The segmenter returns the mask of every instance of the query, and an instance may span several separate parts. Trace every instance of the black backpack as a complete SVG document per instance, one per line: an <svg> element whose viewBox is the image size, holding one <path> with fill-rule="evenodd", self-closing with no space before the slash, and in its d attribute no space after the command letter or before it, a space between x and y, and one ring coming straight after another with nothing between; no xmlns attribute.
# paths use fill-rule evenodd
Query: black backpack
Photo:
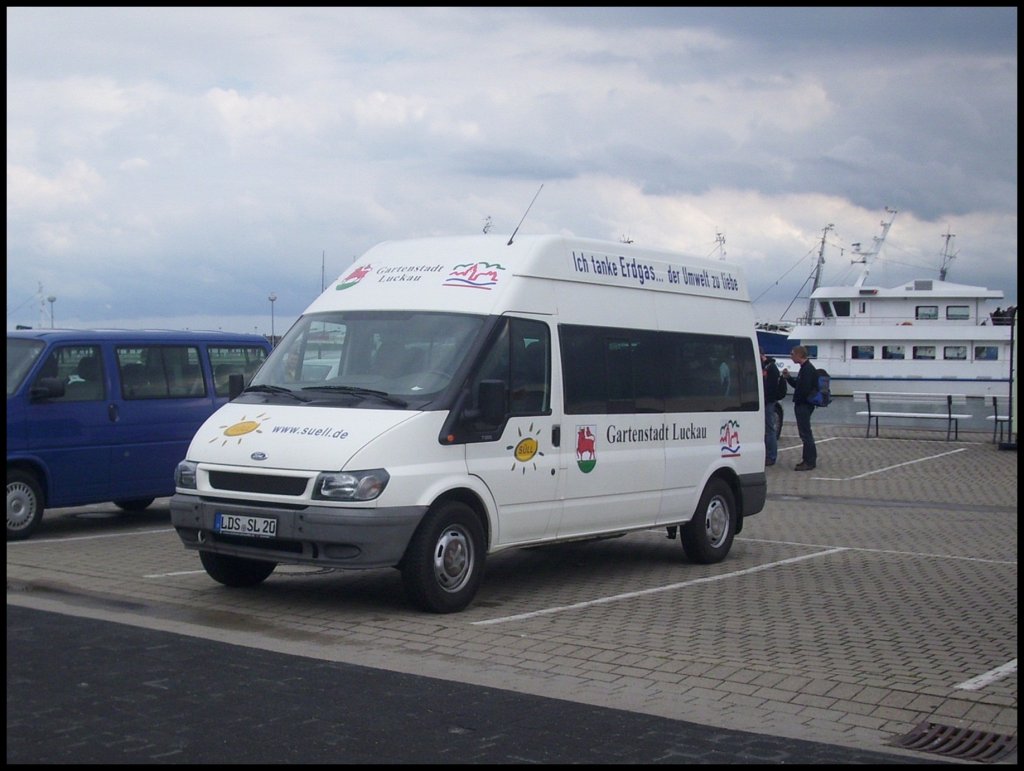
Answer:
<svg viewBox="0 0 1024 771"><path fill-rule="evenodd" d="M823 369L816 369L817 386L816 389L808 399L809 403L817 407L828 407L832 399L830 387L830 375Z"/></svg>
<svg viewBox="0 0 1024 771"><path fill-rule="evenodd" d="M786 396L788 391L787 380L780 374L778 380L775 401L782 401Z"/></svg>

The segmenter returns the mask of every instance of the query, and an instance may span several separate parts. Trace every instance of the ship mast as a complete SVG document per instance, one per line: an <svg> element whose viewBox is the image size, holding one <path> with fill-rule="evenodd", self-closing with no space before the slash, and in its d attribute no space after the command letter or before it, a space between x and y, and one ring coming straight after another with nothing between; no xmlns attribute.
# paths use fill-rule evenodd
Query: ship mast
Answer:
<svg viewBox="0 0 1024 771"><path fill-rule="evenodd" d="M883 220L881 223L882 230L881 235L873 238L873 246L871 250L867 252L862 252L860 248L860 244L853 244L853 253L859 258L852 260L850 264L863 263L864 267L854 286L859 287L863 286L869 274L871 263L878 255L897 212L897 210L893 210L886 206L885 210L887 214L891 215L888 221Z"/></svg>
<svg viewBox="0 0 1024 771"><path fill-rule="evenodd" d="M945 240L945 243L942 255L943 260L940 268L939 277L939 281L945 281L948 269L951 262L958 255L950 253L950 240L956 236L948 232L942 236Z"/></svg>
<svg viewBox="0 0 1024 771"><path fill-rule="evenodd" d="M807 313L807 323L809 324L813 321L814 305L813 292L820 286L822 270L824 263L824 252L827 233L834 228L834 224L830 223L823 230L817 261L813 273L813 279Z"/></svg>

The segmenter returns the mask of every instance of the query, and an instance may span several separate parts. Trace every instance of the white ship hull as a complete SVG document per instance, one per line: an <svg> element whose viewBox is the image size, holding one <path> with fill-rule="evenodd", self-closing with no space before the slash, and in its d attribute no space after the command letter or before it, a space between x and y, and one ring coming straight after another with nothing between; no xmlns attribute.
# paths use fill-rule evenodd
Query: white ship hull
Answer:
<svg viewBox="0 0 1024 771"><path fill-rule="evenodd" d="M808 348L814 365L829 372L833 393L842 396L866 390L931 393L955 393L978 397L993 396L1006 397L1010 391L1011 327L992 319L993 300L1002 297L1002 292L942 281L920 280L891 289L864 286L821 287L812 294L817 310L824 311L826 317L793 328L791 338Z"/></svg>

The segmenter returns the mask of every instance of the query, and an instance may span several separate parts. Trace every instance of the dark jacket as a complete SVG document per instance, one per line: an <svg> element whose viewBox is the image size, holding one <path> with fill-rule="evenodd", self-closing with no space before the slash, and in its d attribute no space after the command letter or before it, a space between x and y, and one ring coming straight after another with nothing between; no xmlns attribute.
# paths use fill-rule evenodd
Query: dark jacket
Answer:
<svg viewBox="0 0 1024 771"><path fill-rule="evenodd" d="M811 360L806 360L801 366L797 376L790 375L788 379L789 384L793 387L793 404L807 404L811 395L817 390L817 369Z"/></svg>
<svg viewBox="0 0 1024 771"><path fill-rule="evenodd" d="M778 389L778 384L781 377L782 376L774 358L768 357L762 366L762 373L764 388L764 395L766 405L777 401L776 396Z"/></svg>

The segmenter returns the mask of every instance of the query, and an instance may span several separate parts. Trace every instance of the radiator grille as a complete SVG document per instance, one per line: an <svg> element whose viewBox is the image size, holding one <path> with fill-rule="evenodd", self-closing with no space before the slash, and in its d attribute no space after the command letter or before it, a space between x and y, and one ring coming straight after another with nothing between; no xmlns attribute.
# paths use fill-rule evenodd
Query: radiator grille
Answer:
<svg viewBox="0 0 1024 771"><path fill-rule="evenodd" d="M208 476L211 487L220 490L281 495L300 496L305 492L308 480L301 477L291 477L218 471L211 471Z"/></svg>

